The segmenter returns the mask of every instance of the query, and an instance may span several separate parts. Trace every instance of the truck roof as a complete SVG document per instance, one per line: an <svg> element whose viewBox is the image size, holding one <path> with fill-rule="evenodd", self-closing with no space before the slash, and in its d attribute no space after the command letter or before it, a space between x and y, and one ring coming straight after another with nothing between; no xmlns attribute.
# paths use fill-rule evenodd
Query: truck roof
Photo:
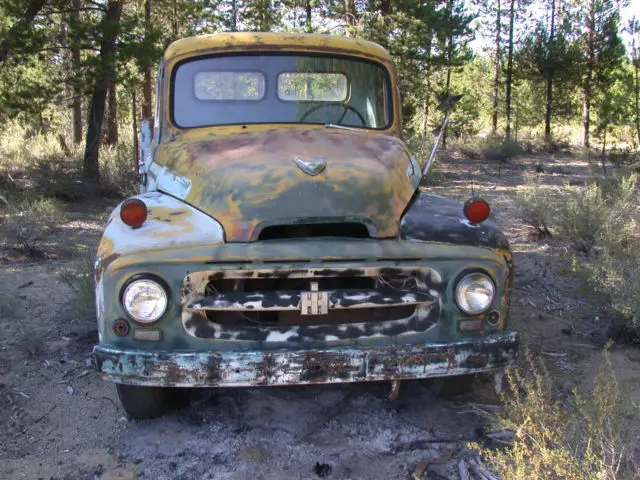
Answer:
<svg viewBox="0 0 640 480"><path fill-rule="evenodd" d="M240 52L253 51L290 51L347 53L376 58L381 60L392 61L389 53L381 46L372 42L343 36L315 34L280 33L240 32L229 32L183 38L172 43L165 51L164 60L168 62L182 58L225 51L236 51Z"/></svg>

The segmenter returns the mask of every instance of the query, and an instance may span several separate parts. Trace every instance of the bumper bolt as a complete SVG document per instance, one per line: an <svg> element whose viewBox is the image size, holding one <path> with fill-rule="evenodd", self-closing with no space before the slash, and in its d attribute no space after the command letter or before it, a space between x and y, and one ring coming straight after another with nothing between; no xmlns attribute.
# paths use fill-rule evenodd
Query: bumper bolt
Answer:
<svg viewBox="0 0 640 480"><path fill-rule="evenodd" d="M120 336L126 336L130 333L130 328L129 324L126 320L122 319L118 319L113 323L112 328L115 335Z"/></svg>
<svg viewBox="0 0 640 480"><path fill-rule="evenodd" d="M492 326L495 326L499 324L500 320L500 314L499 312L494 310L489 313L487 317L487 323Z"/></svg>

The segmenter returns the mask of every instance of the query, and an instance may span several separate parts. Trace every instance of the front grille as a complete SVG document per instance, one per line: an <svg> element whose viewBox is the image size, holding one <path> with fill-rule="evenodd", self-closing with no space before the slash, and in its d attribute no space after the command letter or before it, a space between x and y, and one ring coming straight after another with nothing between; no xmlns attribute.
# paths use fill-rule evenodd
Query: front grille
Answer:
<svg viewBox="0 0 640 480"><path fill-rule="evenodd" d="M247 271L243 270L229 271L199 272L189 275L183 283L182 301L183 323L188 332L197 337L226 340L297 341L349 339L424 331L438 321L439 313L439 296L442 289L438 274L430 269L387 268L339 269L332 265L331 268L286 270L280 269Z"/></svg>

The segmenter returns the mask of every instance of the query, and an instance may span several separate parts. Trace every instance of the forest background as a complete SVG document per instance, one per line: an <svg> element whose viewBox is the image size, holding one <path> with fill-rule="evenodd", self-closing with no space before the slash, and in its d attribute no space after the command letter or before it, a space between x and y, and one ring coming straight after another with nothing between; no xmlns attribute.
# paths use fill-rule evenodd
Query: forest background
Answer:
<svg viewBox="0 0 640 480"><path fill-rule="evenodd" d="M617 159L637 150L640 142L640 21L633 16L633 5L613 0L432 0L424 2L409 0L256 0L126 0L0 0L0 122L7 134L55 134L64 150L82 152L81 172L85 181L101 184L104 193L114 190L106 177L100 182L100 147L126 143L118 149L118 161L130 160L120 168L133 170L137 158L136 133L141 118L151 118L155 71L164 48L175 39L191 35L230 31L316 32L350 36L375 41L391 51L400 74L406 130L410 136L431 134L440 124L442 114L434 108L448 93L463 94L446 136L467 138L479 135L536 144L550 150L567 143L598 148L603 157L609 152ZM622 21L620 10L627 12Z"/></svg>

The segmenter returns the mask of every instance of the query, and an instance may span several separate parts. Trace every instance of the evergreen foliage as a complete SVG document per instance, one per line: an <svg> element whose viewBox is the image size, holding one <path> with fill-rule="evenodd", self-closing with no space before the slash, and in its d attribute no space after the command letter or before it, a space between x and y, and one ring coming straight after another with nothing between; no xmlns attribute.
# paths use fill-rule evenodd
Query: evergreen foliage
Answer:
<svg viewBox="0 0 640 480"><path fill-rule="evenodd" d="M114 1L60 0L0 0L0 124L16 120L35 132L58 131L71 133L75 143L88 140L96 147L96 131L107 132L107 143L117 143L117 125L151 117L155 71L163 50L171 41L184 36L229 31L283 31L324 33L354 36L380 43L393 54L401 81L405 124L409 132L427 135L437 129L442 117L436 106L447 93L465 94L451 120L447 135L456 137L486 133L516 137L526 131L541 134L549 146L557 138L560 125L582 125L584 145L639 144L638 81L640 33L637 19L622 25L617 0L589 0L579 4L554 0L474 0L433 0L428 2L375 0L151 0ZM95 174L98 153L90 149L85 155L85 167ZM108 117L94 124L89 111ZM623 38L629 38L629 52L625 52ZM113 15L115 6L120 10L119 17ZM110 36L114 47L107 46Z"/></svg>

